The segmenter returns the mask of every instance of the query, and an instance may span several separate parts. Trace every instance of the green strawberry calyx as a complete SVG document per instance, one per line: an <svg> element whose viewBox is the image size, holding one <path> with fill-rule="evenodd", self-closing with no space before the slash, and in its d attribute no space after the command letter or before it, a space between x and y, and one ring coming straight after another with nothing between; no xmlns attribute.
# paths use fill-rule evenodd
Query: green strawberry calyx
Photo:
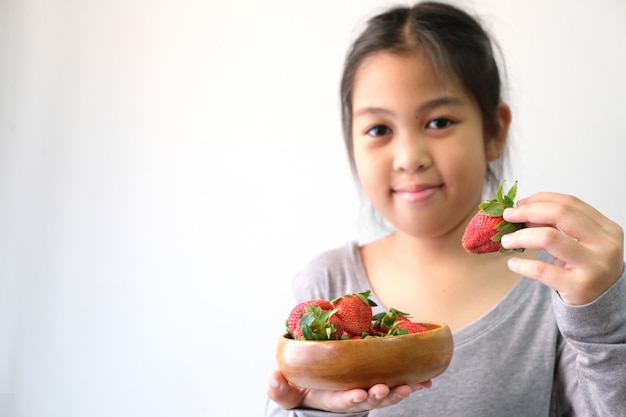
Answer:
<svg viewBox="0 0 626 417"><path fill-rule="evenodd" d="M349 294L345 295L331 300L331 303L334 304L340 299L351 295L355 295L359 298L366 304L370 306L377 306L377 305L373 300L369 298L371 294L371 290L367 290L359 293Z"/></svg>
<svg viewBox="0 0 626 417"><path fill-rule="evenodd" d="M493 217L502 217L505 209L515 207L515 199L517 192L517 180L505 195L503 192L503 182L500 182L495 199L484 202L479 205L479 210L482 215ZM526 227L524 223L512 223L502 219L495 227L497 233L491 237L491 241L497 242L501 241L502 236L516 231ZM506 252L506 249L501 246L499 250L500 253ZM525 248L518 248L514 251L523 252Z"/></svg>
<svg viewBox="0 0 626 417"><path fill-rule="evenodd" d="M337 328L335 324L330 322L330 317L336 313L337 309L325 311L317 305L309 305L305 307L305 312L301 317L299 323L303 336L305 340L328 340L337 339L336 334ZM289 332L293 336L293 333Z"/></svg>
<svg viewBox="0 0 626 417"><path fill-rule="evenodd" d="M383 336L394 336L408 333L408 330L400 328L397 325L402 319L408 319L411 315L391 307L390 310L376 314L371 318L374 322L374 328L379 330L379 334Z"/></svg>

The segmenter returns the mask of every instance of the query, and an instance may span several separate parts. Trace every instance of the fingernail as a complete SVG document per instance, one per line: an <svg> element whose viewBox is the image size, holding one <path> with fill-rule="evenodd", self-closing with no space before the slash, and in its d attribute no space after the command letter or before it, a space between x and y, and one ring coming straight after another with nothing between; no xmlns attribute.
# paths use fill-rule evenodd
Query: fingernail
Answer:
<svg viewBox="0 0 626 417"><path fill-rule="evenodd" d="M509 235L505 235L501 237L501 245L506 248L507 246L511 241L511 239Z"/></svg>
<svg viewBox="0 0 626 417"><path fill-rule="evenodd" d="M507 264L510 269L513 269L516 265L517 263L517 259L513 258L509 258L507 261Z"/></svg>

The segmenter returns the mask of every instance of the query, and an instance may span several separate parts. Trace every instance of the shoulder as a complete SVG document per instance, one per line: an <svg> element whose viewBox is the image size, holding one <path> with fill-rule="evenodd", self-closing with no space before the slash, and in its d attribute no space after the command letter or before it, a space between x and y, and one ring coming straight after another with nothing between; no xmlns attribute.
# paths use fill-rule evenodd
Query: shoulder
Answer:
<svg viewBox="0 0 626 417"><path fill-rule="evenodd" d="M324 251L313 257L306 267L309 268L320 268L325 270L332 269L344 269L354 265L354 263L360 261L359 248L358 244L355 242L349 242L341 246Z"/></svg>
<svg viewBox="0 0 626 417"><path fill-rule="evenodd" d="M298 302L317 298L332 299L350 292L355 292L367 280L360 256L359 245L355 242L350 242L346 244L320 253L311 259L292 279L292 286L295 297Z"/></svg>

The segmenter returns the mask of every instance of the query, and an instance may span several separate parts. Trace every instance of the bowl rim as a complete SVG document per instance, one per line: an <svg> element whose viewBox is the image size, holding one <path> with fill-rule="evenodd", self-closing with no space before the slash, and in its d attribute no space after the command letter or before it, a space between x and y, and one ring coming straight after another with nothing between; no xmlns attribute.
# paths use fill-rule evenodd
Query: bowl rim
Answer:
<svg viewBox="0 0 626 417"><path fill-rule="evenodd" d="M350 343L357 343L365 341L378 341L378 343L386 342L390 342L399 338L414 337L423 337L428 334L431 335L435 332L440 332L451 333L448 324L441 322L416 322L428 328L428 330L416 333L390 336L371 337L352 339L339 339L317 340L293 339L288 333L284 333L279 337L279 341L285 340L285 343L292 341L294 342L319 344L320 343L332 343L341 342L345 344Z"/></svg>

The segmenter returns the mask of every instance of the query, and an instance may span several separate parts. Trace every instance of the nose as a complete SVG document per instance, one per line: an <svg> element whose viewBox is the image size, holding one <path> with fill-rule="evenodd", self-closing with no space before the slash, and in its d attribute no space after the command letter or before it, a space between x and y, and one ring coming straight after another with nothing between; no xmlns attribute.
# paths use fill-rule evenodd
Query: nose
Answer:
<svg viewBox="0 0 626 417"><path fill-rule="evenodd" d="M407 172L411 173L420 171L431 165L432 162L429 150L425 142L419 138L414 136L406 135L406 136L397 138L393 166L394 170Z"/></svg>

